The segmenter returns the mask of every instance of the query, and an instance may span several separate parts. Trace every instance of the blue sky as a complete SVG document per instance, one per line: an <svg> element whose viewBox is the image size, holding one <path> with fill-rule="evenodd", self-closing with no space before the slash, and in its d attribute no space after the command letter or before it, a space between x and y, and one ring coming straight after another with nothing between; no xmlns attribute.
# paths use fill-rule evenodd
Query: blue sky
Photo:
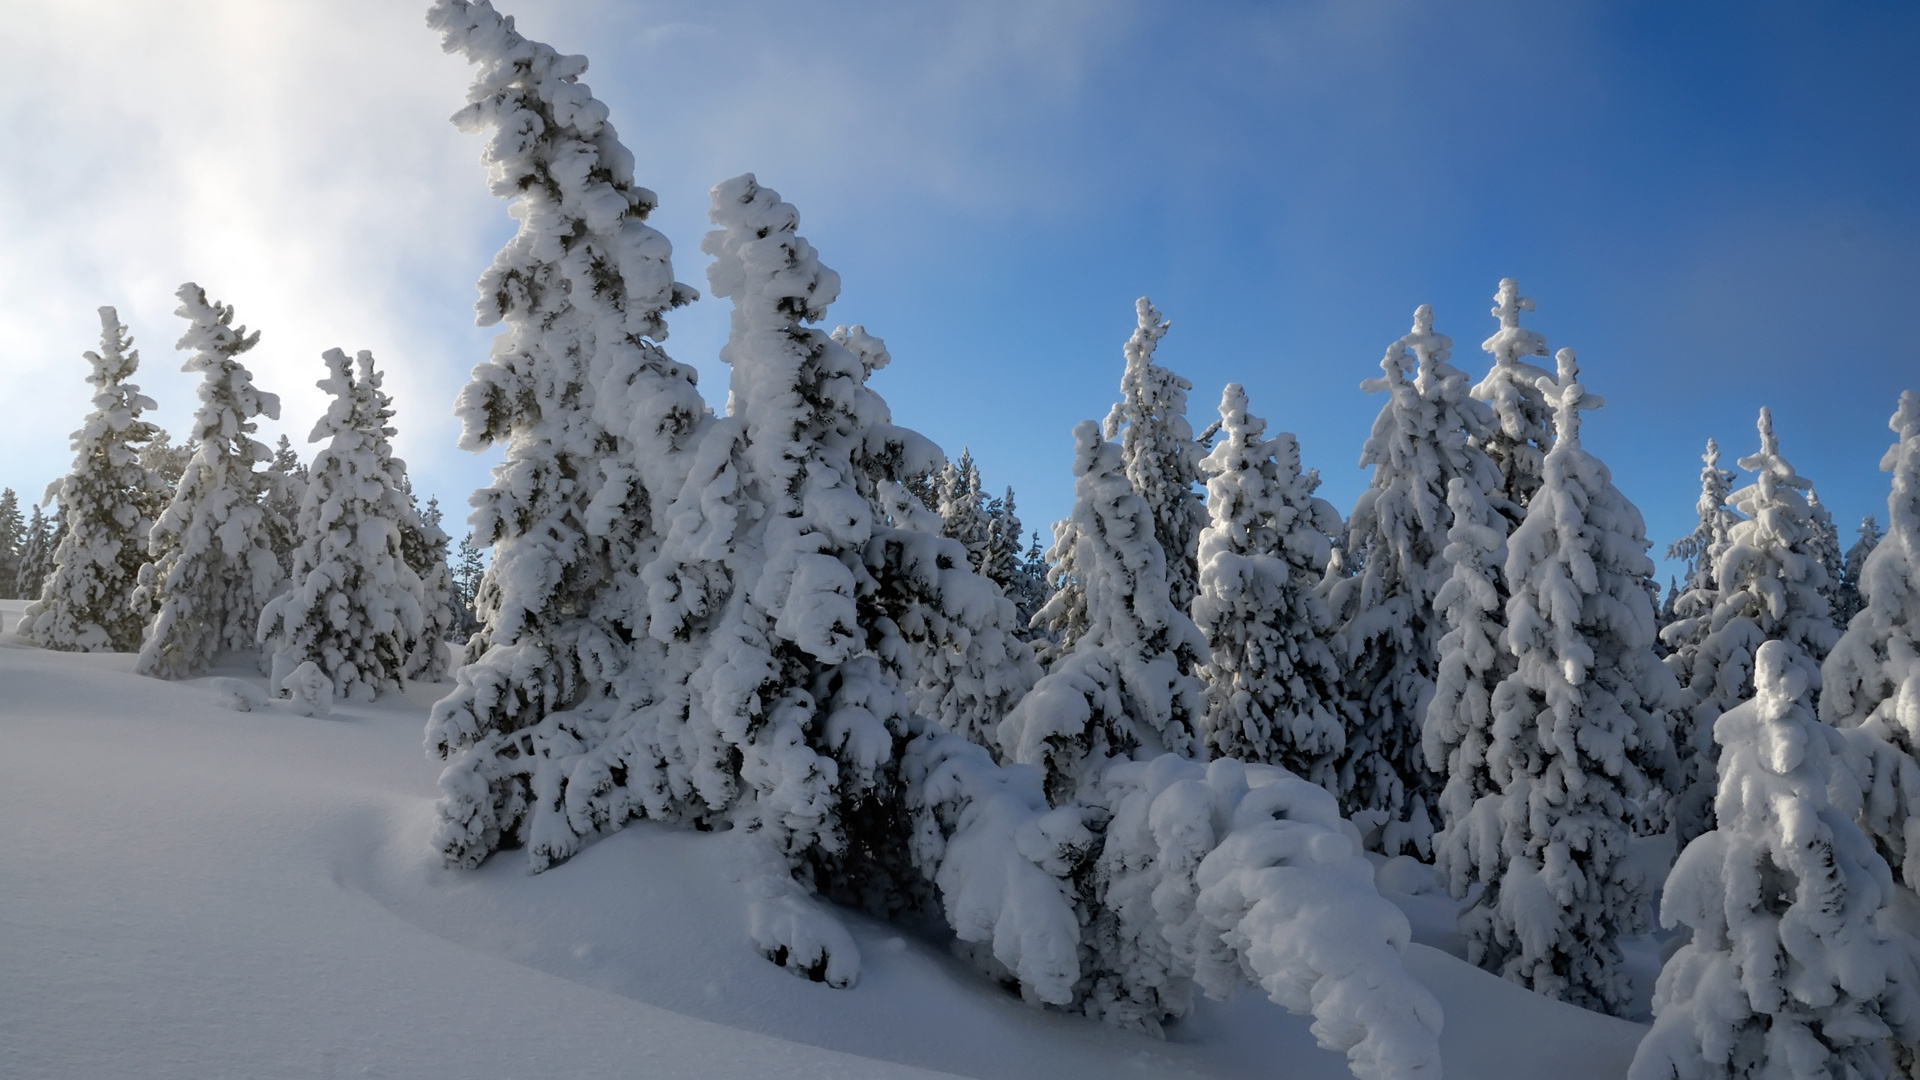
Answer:
<svg viewBox="0 0 1920 1080"><path fill-rule="evenodd" d="M1551 345L1577 348L1588 387L1609 403L1585 423L1586 439L1647 517L1657 551L1691 527L1700 445L1711 434L1735 457L1754 449L1753 414L1771 404L1786 456L1818 485L1849 541L1860 515L1883 512L1887 478L1876 470L1899 389L1920 386L1914 298L1920 291L1918 8L1911 5L992 2L967 5L599 2L508 3L528 34L592 59L588 76L663 204L654 221L676 244L678 277L704 290L706 189L747 170L800 207L805 232L846 283L830 320L863 323L890 343L896 364L875 379L897 416L954 452L971 445L989 484L1015 486L1028 527L1042 529L1069 506L1071 424L1104 414L1115 393L1135 296L1149 295L1174 322L1160 359L1192 380L1195 428L1205 425L1227 380L1247 384L1255 412L1294 432L1343 513L1367 481L1354 462L1379 402L1358 390L1420 303L1432 303L1458 365L1477 377L1497 279L1517 276ZM491 335L471 327L473 283L512 225L484 188L477 141L448 125L469 78L408 4L355 0L320 6L193 0L168 6L78 0L10 14L22 48L0 79L0 211L0 407L9 419L0 483L33 493L67 466L66 436L86 409L80 352L96 343L95 305L118 304L143 349L142 383L176 431L191 413L193 380L179 372L172 288L194 278L263 333L255 375L287 400L281 429L300 443L321 409L321 350L372 348L388 368L416 486L458 507L491 462L456 450L450 402ZM675 315L669 351L701 369L709 401L724 403L724 308L708 300Z"/></svg>

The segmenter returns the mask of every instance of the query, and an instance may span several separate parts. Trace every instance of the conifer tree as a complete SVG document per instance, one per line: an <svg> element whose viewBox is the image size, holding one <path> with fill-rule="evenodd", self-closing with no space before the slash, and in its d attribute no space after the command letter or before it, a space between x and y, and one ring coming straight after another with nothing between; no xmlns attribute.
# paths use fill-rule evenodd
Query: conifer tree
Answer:
<svg viewBox="0 0 1920 1080"><path fill-rule="evenodd" d="M1057 525L1051 558L1057 575L1070 574L1074 589L1061 588L1035 618L1060 636L1065 651L998 727L998 743L1007 760L1040 767L1047 797L1057 805L1073 799L1111 759L1169 753L1194 757L1202 708L1200 681L1185 673L1207 657L1207 643L1186 613L1170 602L1163 550L1155 538L1153 508L1129 484L1119 446L1103 438L1100 426L1086 420L1074 428L1075 503L1071 517Z"/></svg>
<svg viewBox="0 0 1920 1080"><path fill-rule="evenodd" d="M1126 365L1121 385L1122 397L1111 410L1102 427L1105 439L1118 442L1128 481L1147 502L1153 514L1154 535L1165 553L1167 579L1172 603L1184 613L1197 590L1197 538L1207 519L1203 501L1196 489L1200 481L1197 465L1201 453L1186 416L1188 392L1193 384L1154 362L1156 347L1171 326L1144 296L1136 300L1137 328L1125 346Z"/></svg>
<svg viewBox="0 0 1920 1080"><path fill-rule="evenodd" d="M191 437L186 444L174 445L169 434L163 430L157 430L153 439L142 451L140 457L141 463L150 476L162 483L164 491L164 501L169 501L196 449Z"/></svg>
<svg viewBox="0 0 1920 1080"><path fill-rule="evenodd" d="M150 564L142 570L134 604L152 609L135 670L162 678L186 678L205 670L220 650L253 648L261 609L282 580L266 531L263 501L266 478L255 466L272 458L267 447L252 437L259 415L278 419L279 397L257 390L239 357L256 345L260 336L233 324L233 307L209 300L199 286L189 281L176 293L183 305L176 312L191 323L175 348L193 351L182 370L203 373L192 436L196 448L169 503L149 533Z"/></svg>
<svg viewBox="0 0 1920 1080"><path fill-rule="evenodd" d="M1664 710L1676 692L1672 677L1653 654L1653 606L1643 583L1652 572L1640 513L1613 487L1608 469L1581 446L1579 413L1601 403L1583 390L1572 350L1557 355L1560 377L1539 387L1554 409L1555 438L1524 522L1507 540L1507 642L1517 666L1493 694L1494 736L1486 752L1496 793L1481 797L1450 840L1463 846L1482 891L1461 919L1471 961L1545 995L1619 1015L1631 996L1618 939L1650 925L1649 885L1625 857L1649 773L1668 769Z"/></svg>
<svg viewBox="0 0 1920 1080"><path fill-rule="evenodd" d="M1649 824L1665 824L1674 830L1679 848L1711 827L1713 799L1718 780L1713 766L1718 754L1712 740L1712 718L1696 723L1697 701L1692 686L1697 669L1706 668L1702 689L1710 687L1720 673L1717 659L1709 654L1702 665L1702 647L1715 628L1714 615L1723 595L1715 568L1732 545L1732 528L1743 519L1730 505L1734 471L1719 467L1720 447L1709 437L1702 459L1701 492L1696 504L1698 520L1694 531L1668 547L1667 557L1681 560L1688 566L1684 589L1672 600L1673 613L1658 635L1668 651L1663 660L1681 687L1681 697L1671 714L1677 769L1669 796ZM1707 708L1715 717L1732 702L1727 699Z"/></svg>
<svg viewBox="0 0 1920 1080"><path fill-rule="evenodd" d="M266 472L265 520L270 542L285 574L292 575L293 555L301 540L296 528L308 476L308 468L299 458L286 435L282 434L277 442Z"/></svg>
<svg viewBox="0 0 1920 1080"><path fill-rule="evenodd" d="M317 384L334 397L327 412L316 424L308 441L328 443L315 454L295 531L303 540L295 551L291 588L265 604L257 637L270 651L275 682L311 661L341 698L370 702L380 692L399 689L406 677L410 645L422 636L424 587L402 554L401 526L412 516L408 497L381 450L390 429L371 354L363 350L352 362L341 349L323 354L329 375Z"/></svg>
<svg viewBox="0 0 1920 1080"><path fill-rule="evenodd" d="M1361 383L1363 390L1387 395L1359 461L1375 470L1369 488L1360 496L1345 528L1342 569L1328 574L1327 595L1336 624L1335 649L1345 667L1344 694L1353 705L1340 777L1343 810L1367 831L1382 830L1369 841L1393 855L1408 846L1425 855L1433 828L1430 813L1444 784L1424 755L1422 726L1435 687L1443 629L1433 601L1448 572L1443 553L1451 512L1446 501L1450 483L1457 476L1484 493L1499 482L1492 463L1479 446L1492 426L1486 409L1470 398L1465 376L1447 362L1452 340L1434 331L1431 309L1423 304L1415 313L1411 331L1392 344L1381 361L1382 376Z"/></svg>
<svg viewBox="0 0 1920 1080"><path fill-rule="evenodd" d="M409 645L406 674L409 679L431 682L442 681L449 672L447 644L458 634L461 621L448 557L450 540L442 527L443 514L436 498L431 496L424 511L414 505L409 491L410 517L399 523L402 558L420 581L422 619L419 634Z"/></svg>
<svg viewBox="0 0 1920 1080"><path fill-rule="evenodd" d="M455 553L451 571L454 588L456 622L455 641L462 646L457 654L464 655L465 642L480 628L475 609L475 601L485 566L479 549L474 543L474 535L470 530L461 540Z"/></svg>
<svg viewBox="0 0 1920 1080"><path fill-rule="evenodd" d="M1845 554L1839 588L1836 594L1834 613L1836 624L1844 630L1864 606L1864 599L1860 590L1861 575L1866 561L1883 536L1874 515L1867 515L1860 524L1856 541Z"/></svg>
<svg viewBox="0 0 1920 1080"><path fill-rule="evenodd" d="M1482 349L1493 356L1493 364L1485 377L1472 390L1472 397L1492 407L1495 429L1476 440L1492 459L1501 477L1495 496L1506 503L1500 507L1516 523L1541 482L1544 457L1553 443L1552 412L1538 386L1540 378L1552 379L1551 374L1521 358L1548 355L1545 339L1538 332L1519 326L1520 313L1535 311L1535 301L1520 296L1516 280L1508 277L1500 281L1492 313L1501 325L1482 345Z"/></svg>
<svg viewBox="0 0 1920 1080"><path fill-rule="evenodd" d="M140 647L147 612L133 603L141 569L147 562L147 536L162 506L163 484L150 476L140 461L140 451L160 430L140 415L156 405L128 380L137 369L139 356L114 307L99 308L102 334L100 350L83 354L92 368L87 380L95 389L92 412L71 438L76 460L68 476L50 486L47 495L62 507L66 529L52 553L49 580L39 581L46 546L36 510L32 582L38 602L26 609L20 628L42 647L71 651L133 651Z"/></svg>
<svg viewBox="0 0 1920 1080"><path fill-rule="evenodd" d="M1837 629L1843 630L1846 624L1837 611L1844 571L1844 560L1838 530L1831 515L1821 502L1815 489L1809 486L1806 495L1806 503L1814 532L1809 551L1824 570L1825 582L1818 590L1827 601L1829 613Z"/></svg>
<svg viewBox="0 0 1920 1080"><path fill-rule="evenodd" d="M1838 637L1828 608L1818 518L1802 493L1811 487L1780 454L1769 409L1762 408L1758 424L1760 451L1739 461L1742 468L1756 473L1755 482L1727 496L1735 512L1724 516L1724 539L1710 542L1705 553L1712 556L1712 593L1703 588L1688 595L1693 606L1712 596L1711 612L1668 636L1679 649L1668 663L1676 675L1685 674L1674 737L1682 769L1674 791L1672 819L1681 846L1713 827L1712 808L1716 787L1714 726L1720 714L1753 696L1754 657L1762 642L1782 639L1797 646L1791 656L1807 664L1811 685L1818 686L1818 664ZM1701 502L1703 517L1712 492L1704 486Z"/></svg>
<svg viewBox="0 0 1920 1080"><path fill-rule="evenodd" d="M1891 874L1849 812L1829 801L1829 789L1852 787L1842 735L1812 716L1813 668L1792 643L1770 639L1756 651L1755 695L1717 720L1714 737L1721 745L1716 827L1686 847L1665 884L1661 922L1688 927L1691 938L1664 964L1653 998L1655 1025L1636 1052L1628 1080L1667 1080L1674 1077L1838 1077L1879 1080L1891 1074L1887 1039L1920 1042L1920 981L1912 940L1893 926L1896 891Z"/></svg>
<svg viewBox="0 0 1920 1080"><path fill-rule="evenodd" d="M1920 881L1920 759L1920 393L1904 391L1889 425L1897 437L1879 463L1892 477L1886 532L1862 563L1859 580L1864 605L1822 665L1819 708L1821 720L1846 732L1864 759L1860 780L1864 793L1862 823L1902 883L1912 890Z"/></svg>
<svg viewBox="0 0 1920 1080"><path fill-rule="evenodd" d="M976 571L983 572L991 551L991 523L978 471L969 450L964 449L958 461L949 464L937 473L939 502L934 508L942 519L942 535L959 541L967 550L969 562Z"/></svg>
<svg viewBox="0 0 1920 1080"><path fill-rule="evenodd" d="M1208 755L1278 765L1335 793L1338 789L1337 760L1346 740L1339 665L1329 644L1332 618L1317 590L1331 554L1331 534L1341 529L1333 507L1312 495L1312 478L1301 471L1298 444L1289 432L1266 438L1266 421L1248 414L1245 388L1232 382L1222 392L1220 438L1202 464L1210 521L1199 538L1200 591L1192 607L1194 620L1209 644L1209 659L1197 672L1207 685L1199 735Z"/></svg>
<svg viewBox="0 0 1920 1080"><path fill-rule="evenodd" d="M22 592L22 566L26 545L30 535L20 509L16 492L12 488L0 489L0 592L13 599Z"/></svg>
<svg viewBox="0 0 1920 1080"><path fill-rule="evenodd" d="M53 521L44 515L41 505L37 504L32 507L27 521L21 532L16 587L22 598L38 599L51 566L53 549L59 540Z"/></svg>
<svg viewBox="0 0 1920 1080"><path fill-rule="evenodd" d="M465 55L478 71L455 125L490 138L484 155L493 194L511 201L518 229L479 281L478 323L505 327L457 400L464 449L506 448L491 482L471 498L476 543L492 552L475 601L481 623L450 693L434 706L426 735L429 752L451 762L443 775L436 844L451 865L475 865L503 843L526 843L537 868L567 856L603 822L566 823L534 837L525 832L530 805L553 808L556 791L533 792L535 774L552 779L604 738L622 692L644 699L661 658L648 650L640 572L664 531L658 516L685 476L687 447L704 416L693 373L664 353L665 313L698 295L674 280L669 241L645 222L658 198L635 181L633 158L581 76L588 62L529 40L485 2L438 0L427 14L446 51Z"/></svg>
<svg viewBox="0 0 1920 1080"><path fill-rule="evenodd" d="M1008 486L1002 496L989 500L986 505L987 529L986 555L981 570L984 576L995 583L1009 599L1014 601L1018 612L1028 589L1022 552L1023 525L1017 515L1013 490ZM1023 628L1032 611L1024 611L1020 620Z"/></svg>

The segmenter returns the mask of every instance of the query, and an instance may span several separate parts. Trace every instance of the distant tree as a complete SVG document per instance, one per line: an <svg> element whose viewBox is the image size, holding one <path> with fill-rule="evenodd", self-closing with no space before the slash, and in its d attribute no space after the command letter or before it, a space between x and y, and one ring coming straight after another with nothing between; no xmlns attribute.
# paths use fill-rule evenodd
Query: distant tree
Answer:
<svg viewBox="0 0 1920 1080"><path fill-rule="evenodd" d="M983 572L991 551L991 521L978 470L968 450L964 449L959 459L945 466L937 475L938 504L934 508L943 520L942 535L957 540L966 548L970 564L977 571Z"/></svg>
<svg viewBox="0 0 1920 1080"><path fill-rule="evenodd" d="M1207 519L1202 498L1197 489L1200 482L1197 465L1202 452L1187 419L1187 395L1193 384L1154 362L1156 346L1171 326L1144 296L1136 301L1137 328L1125 346L1126 365L1121 385L1122 397L1111 410L1102 427L1105 439L1118 442L1128 481L1153 513L1154 536L1165 554L1167 579L1172 603L1184 613L1197 590L1197 538Z"/></svg>
<svg viewBox="0 0 1920 1080"><path fill-rule="evenodd" d="M27 525L22 516L16 492L10 488L0 489L0 593L12 599L21 592L21 570L29 535Z"/></svg>
<svg viewBox="0 0 1920 1080"><path fill-rule="evenodd" d="M1839 589L1836 594L1834 612L1836 624L1843 630L1849 626L1853 617L1866 606L1861 591L1861 577L1866 561L1880 541L1882 533L1875 517L1869 514L1861 521L1856 542L1845 554Z"/></svg>
<svg viewBox="0 0 1920 1080"><path fill-rule="evenodd" d="M406 677L431 683L444 680L450 671L448 643L457 635L461 617L448 559L450 539L441 526L443 516L436 497L430 497L424 511L415 506L410 490L408 500L411 516L399 524L403 560L421 582L422 623L419 633L409 642Z"/></svg>
<svg viewBox="0 0 1920 1080"><path fill-rule="evenodd" d="M281 434L265 471L266 493L264 503L264 522L271 545L281 565L284 574L291 575L293 566L293 554L301 541L296 528L308 478L308 468L300 459L286 435Z"/></svg>
<svg viewBox="0 0 1920 1080"><path fill-rule="evenodd" d="M41 505L37 504L32 507L26 524L22 530L15 592L19 592L22 599L39 599L43 585L52 568L54 550L59 541L60 531L54 519L44 515Z"/></svg>
<svg viewBox="0 0 1920 1080"><path fill-rule="evenodd" d="M278 396L257 390L239 357L256 345L260 336L233 325L233 307L209 300L199 286L190 282L179 288L180 313L191 325L175 347L193 352L182 370L203 373L193 431L194 452L169 503L151 530L148 547L153 561L142 571L135 605L149 605L154 612L136 662L137 672L164 678L185 678L205 670L220 649L253 649L261 609L283 580L265 526L265 474L254 466L272 459L270 449L252 437L258 416L279 417Z"/></svg>
<svg viewBox="0 0 1920 1080"><path fill-rule="evenodd" d="M76 457L70 473L49 487L47 496L61 507L65 529L47 561L45 540L37 537L34 571L37 601L22 615L21 628L41 647L70 651L133 651L139 649L148 612L134 598L142 568L148 564L147 540L154 521L164 506L165 484L148 473L139 456L160 430L140 416L156 404L128 380L137 371L139 355L113 307L99 308L102 337L99 351L84 354L92 369L87 380L94 388L93 411L71 438Z"/></svg>
<svg viewBox="0 0 1920 1080"><path fill-rule="evenodd" d="M470 531L460 540L451 569L455 592L457 621L453 641L463 645L480 627L475 607L475 602L485 566L481 552L474 542L474 534Z"/></svg>

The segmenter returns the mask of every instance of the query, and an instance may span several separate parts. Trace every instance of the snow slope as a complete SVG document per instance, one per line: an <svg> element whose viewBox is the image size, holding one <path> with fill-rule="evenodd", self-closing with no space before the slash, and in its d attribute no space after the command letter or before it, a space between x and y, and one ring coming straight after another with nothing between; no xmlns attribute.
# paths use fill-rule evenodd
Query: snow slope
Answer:
<svg viewBox="0 0 1920 1080"><path fill-rule="evenodd" d="M0 1075L9 1078L240 1078L743 1077L1346 1077L1342 1056L1317 1049L1306 1025L1255 993L1201 1006L1160 1041L1028 1008L977 977L941 947L858 917L849 920L864 957L862 981L847 991L804 982L763 961L750 947L730 837L636 825L538 877L511 851L474 873L443 870L429 844L437 767L419 749L431 687L317 720L277 705L245 714L221 708L209 678L171 683L131 675L132 655L49 654L0 635L0 899ZM1446 1006L1445 1061L1450 1077L1620 1078L1644 1028L1552 1002L1472 968L1438 949L1415 944L1408 965ZM241 666L215 673L265 682Z"/></svg>

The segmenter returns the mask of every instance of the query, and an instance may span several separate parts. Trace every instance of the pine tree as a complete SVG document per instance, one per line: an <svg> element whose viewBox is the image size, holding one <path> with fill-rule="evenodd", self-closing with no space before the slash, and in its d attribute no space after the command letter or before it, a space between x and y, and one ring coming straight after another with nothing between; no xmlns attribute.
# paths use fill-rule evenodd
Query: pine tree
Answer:
<svg viewBox="0 0 1920 1080"><path fill-rule="evenodd" d="M1494 736L1486 752L1496 792L1480 798L1452 841L1461 845L1483 890L1461 919L1471 961L1551 997L1619 1015L1631 995L1618 940L1650 925L1649 885L1625 858L1649 772L1668 768L1664 710L1676 692L1672 677L1653 655L1653 606L1643 583L1652 572L1640 513L1611 484L1610 473L1580 445L1579 413L1601 403L1583 390L1572 350L1558 352L1559 378L1539 387L1555 411L1555 439L1524 521L1507 540L1507 641L1517 666L1493 694Z"/></svg>
<svg viewBox="0 0 1920 1080"><path fill-rule="evenodd" d="M1712 611L1686 631L1668 637L1680 650L1668 663L1677 675L1685 674L1674 733L1682 768L1672 815L1679 845L1712 828L1713 793L1716 788L1714 726L1720 714L1753 696L1754 655L1765 640L1785 640L1797 646L1792 655L1809 664L1807 675L1818 685L1818 665L1837 637L1825 596L1828 587L1820 555L1822 541L1818 517L1801 493L1811 488L1780 455L1769 409L1762 408L1758 424L1760 451L1739 461L1742 468L1756 473L1755 483L1727 495L1736 512L1715 519L1724 523L1724 539L1711 540L1703 553L1712 556L1713 586L1688 594L1694 605L1712 596ZM1700 505L1704 517L1712 491L1704 487Z"/></svg>
<svg viewBox="0 0 1920 1080"><path fill-rule="evenodd" d="M399 524L402 558L421 583L422 626L416 638L409 643L406 678L429 682L443 681L449 672L447 644L459 633L461 617L448 558L450 539L442 527L443 514L434 496L423 511L414 505L410 490L408 501L412 516Z"/></svg>
<svg viewBox="0 0 1920 1080"><path fill-rule="evenodd" d="M1317 590L1331 554L1331 534L1341 530L1333 507L1312 495L1311 478L1301 471L1298 444L1289 432L1265 438L1266 421L1248 414L1246 391L1238 384L1227 384L1220 405L1221 437L1203 463L1210 523L1199 536L1200 590L1192 606L1194 620L1209 644L1209 660L1197 672L1207 685L1199 735L1209 755L1278 765L1335 793L1338 789L1336 763L1346 738L1339 665L1329 644L1332 618Z"/></svg>
<svg viewBox="0 0 1920 1080"><path fill-rule="evenodd" d="M1023 526L1016 513L1014 492L1009 486L1002 496L989 500L986 505L987 531L986 553L981 569L983 575L1000 587L1004 595L1015 602L1016 610L1020 610L1027 588L1021 546ZM1022 611L1021 626L1031 615L1031 611Z"/></svg>
<svg viewBox="0 0 1920 1080"><path fill-rule="evenodd" d="M1452 895L1459 899L1468 895L1474 869L1470 842L1474 832L1468 820L1479 801L1500 791L1495 762L1490 753L1496 741L1494 701L1502 682L1511 677L1517 664L1506 639L1506 606L1511 598L1501 569L1507 557L1508 524L1482 491L1465 476L1450 480L1447 499L1453 516L1443 557L1449 574L1434 596L1434 606L1447 630L1440 641L1436 686L1423 724L1423 747L1430 766L1446 778L1438 805L1444 827L1434 841L1435 866Z"/></svg>
<svg viewBox="0 0 1920 1080"><path fill-rule="evenodd" d="M1487 375L1472 390L1472 398L1492 406L1495 430L1475 439L1493 460L1501 478L1495 497L1506 501L1502 508L1516 524L1541 482L1544 457L1554 441L1552 411L1539 388L1539 379L1553 379L1550 373L1520 358L1549 355L1544 337L1519 325L1519 314L1536 310L1535 301L1520 296L1516 280L1508 277L1500 281L1491 313L1499 320L1500 328L1481 345L1495 360Z"/></svg>
<svg viewBox="0 0 1920 1080"><path fill-rule="evenodd" d="M1845 620L1840 617L1837 610L1844 571L1844 561L1838 530L1831 515L1821 502L1816 491L1810 485L1805 498L1814 534L1808 550L1824 570L1825 582L1819 590L1827 602L1830 616L1838 630L1845 630Z"/></svg>
<svg viewBox="0 0 1920 1080"><path fill-rule="evenodd" d="M1716 829L1695 839L1682 853L1665 885L1661 922L1688 926L1692 934L1661 971L1653 1002L1656 1024L1637 1050L1628 1079L1802 1077L1880 1080L1891 1073L1887 1039L1920 1042L1920 981L1912 940L1894 926L1895 886L1888 868L1846 809L1830 804L1829 789L1851 787L1842 734L1816 721L1812 711L1814 676L1811 661L1787 641L1769 640L1756 653L1755 695L1720 718L1714 729L1720 755Z"/></svg>
<svg viewBox="0 0 1920 1080"><path fill-rule="evenodd" d="M271 451L252 437L258 416L279 417L278 396L257 390L239 357L257 344L259 335L233 325L234 308L212 301L191 281L180 288L178 313L191 324L175 348L193 351L182 370L204 373L192 435L196 448L169 503L149 533L150 564L142 569L135 604L153 611L136 664L137 672L164 678L184 678L205 670L220 649L253 648L261 609L283 579L266 533L264 512L265 476L254 465L271 460Z"/></svg>
<svg viewBox="0 0 1920 1080"><path fill-rule="evenodd" d="M1056 526L1052 557L1056 575L1070 574L1074 589L1061 588L1035 618L1061 636L1067 650L999 726L998 742L1007 760L1040 767L1047 796L1057 805L1075 797L1111 759L1170 753L1192 757L1198 750L1202 683L1186 673L1207 657L1206 641L1185 612L1170 602L1163 550L1155 538L1153 508L1129 484L1119 446L1103 438L1099 426L1088 420L1075 427L1075 503L1071 517Z"/></svg>
<svg viewBox="0 0 1920 1080"><path fill-rule="evenodd" d="M1882 534L1874 515L1867 515L1861 522L1855 544L1845 553L1839 587L1835 595L1834 614L1836 624L1844 631L1865 605L1861 590L1861 575L1866 561L1880 541Z"/></svg>
<svg viewBox="0 0 1920 1080"><path fill-rule="evenodd" d="M705 413L692 372L663 351L666 312L698 295L674 280L669 241L645 222L658 198L634 181L633 158L581 77L587 61L525 38L487 3L439 0L427 15L447 52L463 54L478 70L456 126L491 136L485 154L492 193L510 201L519 227L479 283L478 323L505 327L457 400L464 450L504 445L504 459L471 500L476 543L492 552L475 601L482 627L471 640L454 689L433 707L427 734L428 751L446 760L435 843L451 865L474 866L502 844L527 844L536 869L565 858L603 822L560 814L537 837L527 832L530 808L554 809L557 789L534 790L536 773L548 784L605 738L622 694L643 700L662 658L648 648L640 572L664 532L660 514L686 474L689 446Z"/></svg>
<svg viewBox="0 0 1920 1080"><path fill-rule="evenodd" d="M52 552L59 540L52 521L43 514L42 506L37 504L32 507L26 524L21 528L15 588L22 598L38 599L51 565Z"/></svg>
<svg viewBox="0 0 1920 1080"><path fill-rule="evenodd" d="M480 628L475 608L475 601L485 566L480 550L474 543L474 534L470 531L460 540L452 567L452 577L455 593L456 630L453 640L462 646L462 654L466 641Z"/></svg>
<svg viewBox="0 0 1920 1080"><path fill-rule="evenodd" d="M1137 328L1125 346L1126 365L1121 385L1122 399L1114 405L1102 427L1105 439L1118 442L1128 481L1147 502L1153 515L1154 535L1164 551L1171 602L1184 613L1197 590L1197 537L1207 520L1203 502L1195 487L1200 483L1197 465L1201 453L1185 414L1191 382L1154 363L1155 349L1170 326L1145 296L1136 300Z"/></svg>
<svg viewBox="0 0 1920 1080"><path fill-rule="evenodd" d="M296 528L308 478L308 468L299 458L286 434L279 437L266 471L265 525L268 531L269 542L286 575L292 576L294 562L294 553L302 540Z"/></svg>
<svg viewBox="0 0 1920 1080"><path fill-rule="evenodd" d="M0 593L11 599L21 594L22 564L30 534L19 507L17 495L12 488L0 489Z"/></svg>
<svg viewBox="0 0 1920 1080"><path fill-rule="evenodd" d="M1444 783L1424 754L1422 726L1434 690L1443 629L1433 601L1448 572L1442 553L1451 516L1446 500L1450 482L1458 476L1483 493L1498 484L1491 460L1477 447L1492 426L1486 410L1469 396L1465 375L1447 363L1452 340L1433 330L1431 309L1423 304L1415 313L1412 330L1390 346L1381 362L1383 376L1362 382L1362 390L1388 395L1362 451L1360 465L1374 467L1372 480L1347 521L1340 569L1328 573L1327 595L1336 624L1335 649L1345 668L1344 694L1353 705L1340 777L1343 810L1367 831L1382 830L1369 842L1393 855L1409 845L1424 855L1433 829L1430 814Z"/></svg>
<svg viewBox="0 0 1920 1080"><path fill-rule="evenodd" d="M1889 425L1897 437L1879 465L1892 474L1887 530L1858 571L1864 605L1821 666L1820 719L1846 732L1863 757L1864 825L1900 881L1910 889L1920 884L1920 822L1920 393L1904 391Z"/></svg>
<svg viewBox="0 0 1920 1080"><path fill-rule="evenodd" d="M402 554L402 525L413 522L410 501L384 450L389 416L370 352L361 351L352 362L341 349L323 354L329 376L316 384L334 398L308 438L310 442L328 441L314 457L295 530L302 540L294 555L290 589L265 604L257 638L271 652L274 688L300 665L312 662L341 698L364 701L403 685L412 644L422 639L425 588Z"/></svg>
<svg viewBox="0 0 1920 1080"><path fill-rule="evenodd" d="M162 507L163 483L151 477L140 461L140 451L160 430L140 415L157 406L128 380L137 369L139 356L114 307L99 308L102 334L100 350L83 354L91 366L94 410L70 440L77 457L69 474L49 487L47 498L59 500L66 528L51 556L51 572L41 581L45 542L36 534L33 583L38 600L21 619L22 631L43 647L69 651L135 651L140 645L147 612L133 601L141 570L147 564L147 537ZM42 527L36 514L33 530L38 535Z"/></svg>
<svg viewBox="0 0 1920 1080"><path fill-rule="evenodd" d="M982 573L991 553L991 523L978 471L969 451L964 449L958 461L947 465L937 474L939 501L935 509L943 520L942 535L959 541L967 550L969 562L975 570Z"/></svg>

